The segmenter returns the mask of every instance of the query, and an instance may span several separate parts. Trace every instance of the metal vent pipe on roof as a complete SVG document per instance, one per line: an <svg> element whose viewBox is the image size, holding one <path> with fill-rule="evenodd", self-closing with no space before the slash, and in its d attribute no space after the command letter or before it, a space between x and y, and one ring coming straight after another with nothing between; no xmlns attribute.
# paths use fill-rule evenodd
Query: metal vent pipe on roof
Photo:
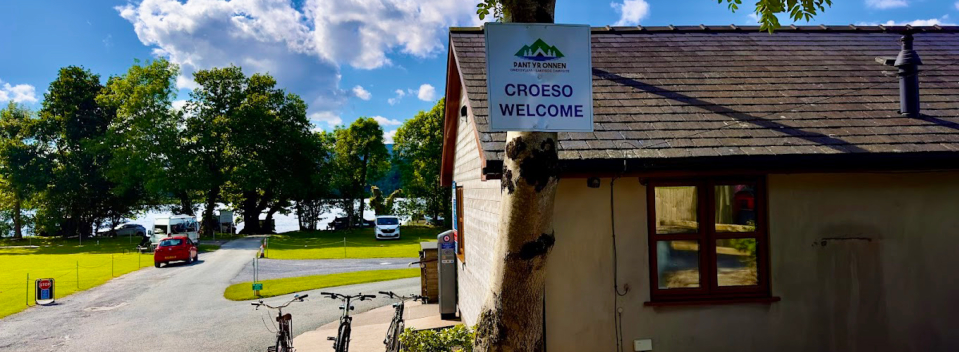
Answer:
<svg viewBox="0 0 959 352"><path fill-rule="evenodd" d="M898 72L900 91L900 112L903 116L912 117L918 117L920 114L920 98L918 72L919 74L919 67L922 63L918 54L913 48L913 34L906 32L901 39L902 48L893 65L898 68Z"/></svg>

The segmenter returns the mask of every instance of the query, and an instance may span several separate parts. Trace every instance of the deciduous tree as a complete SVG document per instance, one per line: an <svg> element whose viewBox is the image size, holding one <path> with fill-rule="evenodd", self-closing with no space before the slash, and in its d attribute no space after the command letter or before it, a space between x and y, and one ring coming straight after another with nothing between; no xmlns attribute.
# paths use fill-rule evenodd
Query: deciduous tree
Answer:
<svg viewBox="0 0 959 352"><path fill-rule="evenodd" d="M402 184L407 197L416 199L410 200L411 204L422 205L421 212L429 215L436 219L442 214L450 222L451 194L451 189L440 185L441 158L436 157L442 153L443 137L443 125L445 102L445 98L439 100L430 111L419 111L412 119L408 120L398 129L394 139L394 145L393 162L399 165Z"/></svg>
<svg viewBox="0 0 959 352"><path fill-rule="evenodd" d="M38 143L49 149L47 160L52 166L50 175L52 182L44 189L38 212L38 227L49 233L59 233L66 236L91 234L93 225L114 214L129 211L127 195L118 195L111 193L115 185L107 179L104 172L111 155L105 142L105 134L115 114L111 109L97 103L96 98L103 89L99 76L81 67L71 66L60 70L56 80L51 83L44 98L35 136Z"/></svg>
<svg viewBox="0 0 959 352"><path fill-rule="evenodd" d="M2 183L0 189L9 201L15 239L23 237L22 229L24 225L23 213L24 205L34 198L37 193L48 181L49 165L46 161L43 146L33 138L34 126L37 121L29 109L10 102L6 108L0 111L0 179Z"/></svg>
<svg viewBox="0 0 959 352"><path fill-rule="evenodd" d="M362 223L365 205L363 201L365 190L368 184L382 176L389 168L389 156L383 140L383 130L374 119L366 117L360 117L347 128L336 128L335 133L335 155L337 175L336 183L339 195L344 201L344 209L351 225ZM360 201L358 214L354 212L353 207L358 198Z"/></svg>

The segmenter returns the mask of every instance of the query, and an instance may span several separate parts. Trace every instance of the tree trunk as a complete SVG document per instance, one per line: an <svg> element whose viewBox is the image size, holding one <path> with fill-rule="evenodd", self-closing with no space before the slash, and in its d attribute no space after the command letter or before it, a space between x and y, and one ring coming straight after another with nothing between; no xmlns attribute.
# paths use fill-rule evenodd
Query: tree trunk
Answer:
<svg viewBox="0 0 959 352"><path fill-rule="evenodd" d="M14 197L14 207L13 211L14 231L14 239L22 239L23 235L22 233L21 208L21 201L20 196L15 194Z"/></svg>
<svg viewBox="0 0 959 352"><path fill-rule="evenodd" d="M258 219L260 212L257 208L257 199L256 201L257 193L254 191L243 191L243 199L241 207L243 211L244 227L240 234L258 234L262 232L260 228Z"/></svg>
<svg viewBox="0 0 959 352"><path fill-rule="evenodd" d="M295 211L297 215L298 223L298 231L302 231L306 230L304 224L307 219L306 220L306 216L304 213L302 205L300 201L297 201L295 205Z"/></svg>
<svg viewBox="0 0 959 352"><path fill-rule="evenodd" d="M364 209L365 211L365 190L367 174L367 170L369 161L369 153L364 154L363 162L361 172L359 199L360 199L359 212L358 214L360 227L363 227L365 224Z"/></svg>
<svg viewBox="0 0 959 352"><path fill-rule="evenodd" d="M544 317L544 298L547 257L555 241L553 229L553 210L558 174L557 133L531 132L508 132L501 184L500 222L493 254L493 271L488 292L476 329L474 350L479 352L496 351L541 351L545 349L543 325ZM556 0L503 0L507 22L552 23Z"/></svg>
<svg viewBox="0 0 959 352"><path fill-rule="evenodd" d="M271 207L269 211L267 213L265 220L265 224L270 224L273 219L273 216L277 210L277 208L275 207ZM276 232L276 231L275 227L269 229L271 234Z"/></svg>
<svg viewBox="0 0 959 352"><path fill-rule="evenodd" d="M182 214L186 215L195 216L193 209L193 204L192 200L187 192L180 191L182 192L177 192L177 198L179 199L180 205L179 209L177 210L176 214Z"/></svg>
<svg viewBox="0 0 959 352"><path fill-rule="evenodd" d="M213 213L216 206L216 202L219 197L220 189L218 185L217 187L211 188L208 192L203 216L204 232L205 236L212 236L215 230L215 225L218 221L213 219Z"/></svg>

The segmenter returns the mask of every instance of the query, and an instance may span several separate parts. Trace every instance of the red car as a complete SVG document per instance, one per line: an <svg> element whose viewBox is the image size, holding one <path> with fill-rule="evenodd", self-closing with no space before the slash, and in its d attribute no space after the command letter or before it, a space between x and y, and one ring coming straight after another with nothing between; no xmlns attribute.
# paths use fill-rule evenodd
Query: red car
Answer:
<svg viewBox="0 0 959 352"><path fill-rule="evenodd" d="M155 267L159 268L161 264L168 263L172 261L185 261L190 264L198 259L198 248L196 244L186 236L173 236L162 240L157 247L154 255Z"/></svg>

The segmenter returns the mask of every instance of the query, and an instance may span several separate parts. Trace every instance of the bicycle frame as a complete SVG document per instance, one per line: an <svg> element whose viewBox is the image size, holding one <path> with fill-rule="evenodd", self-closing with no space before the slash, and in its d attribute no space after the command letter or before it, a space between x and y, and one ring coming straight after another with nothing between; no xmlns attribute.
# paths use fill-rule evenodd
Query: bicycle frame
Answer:
<svg viewBox="0 0 959 352"><path fill-rule="evenodd" d="M376 297L372 295L366 295L360 294L351 296L328 292L321 292L321 295L326 296L332 299L339 299L345 304L341 307L344 311L340 318L340 321L337 338L329 337L327 338L334 341L333 347L336 352L347 352L349 347L351 331L351 326L352 318L350 315L350 311L354 309L353 302L355 300L365 301Z"/></svg>
<svg viewBox="0 0 959 352"><path fill-rule="evenodd" d="M301 301L309 295L302 295L304 296L295 295L293 299L280 306L271 306L261 301L257 303L250 303L258 309L261 305L270 309L276 309L278 312L276 319L278 326L275 345L268 348L268 351L279 352L294 352L292 341L293 336L292 329L292 315L288 313L284 314L282 310L290 304L296 301Z"/></svg>
<svg viewBox="0 0 959 352"><path fill-rule="evenodd" d="M386 352L398 352L402 347L398 336L403 333L405 326L404 316L405 310L405 302L411 299L415 301L418 300L423 300L425 303L425 297L418 295L412 295L404 296L398 295L390 291L388 292L380 291L379 293L387 296L390 298L400 298L400 302L393 304L395 310L394 315L383 342L386 347Z"/></svg>

